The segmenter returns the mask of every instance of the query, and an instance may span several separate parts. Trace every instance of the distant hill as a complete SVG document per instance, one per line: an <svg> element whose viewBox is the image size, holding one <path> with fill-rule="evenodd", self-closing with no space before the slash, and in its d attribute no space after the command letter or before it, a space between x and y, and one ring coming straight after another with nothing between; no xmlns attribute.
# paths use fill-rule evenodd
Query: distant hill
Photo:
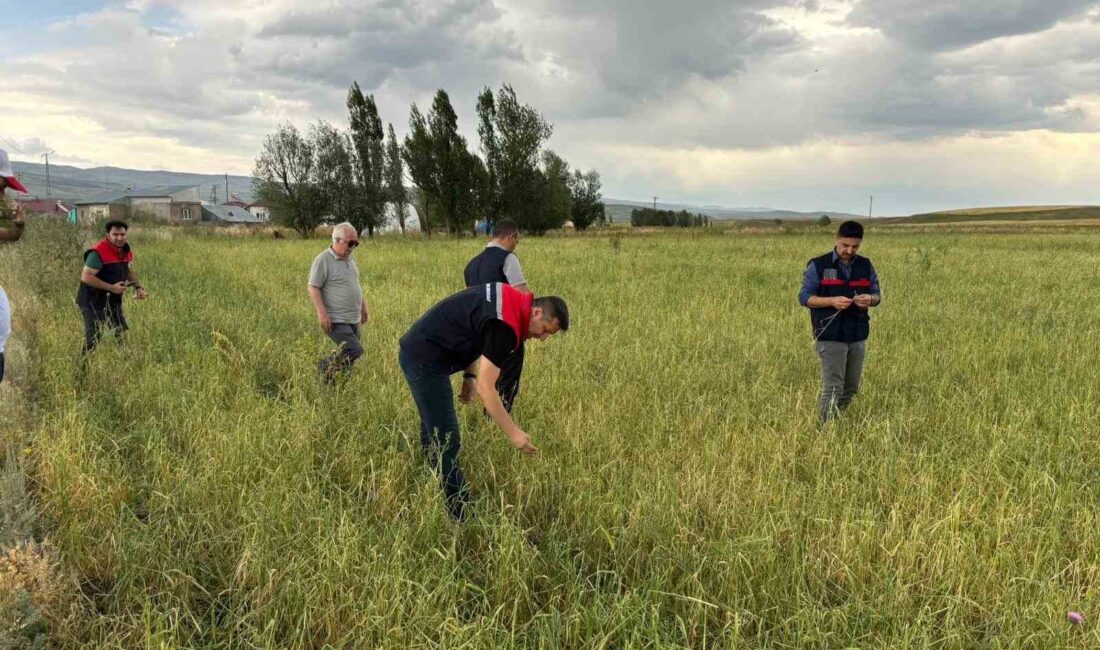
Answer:
<svg viewBox="0 0 1100 650"><path fill-rule="evenodd" d="M217 202L226 202L225 179L224 175L161 171L134 170L115 167L98 167L86 169L62 165L50 165L50 193L53 197L72 201L82 199L109 190L139 189L160 186L194 185L199 187L203 200L209 200L213 186L217 188ZM716 220L816 220L824 213L834 220L859 219L861 215L827 210L802 212L761 207L748 207L734 208L658 202L659 209L683 210L708 216ZM14 171L33 196L46 199L46 169L44 164L13 161ZM632 208L651 207L653 203L607 198L605 204L608 213L616 223L628 223ZM253 199L252 177L229 175L229 192L238 194L245 202Z"/></svg>
<svg viewBox="0 0 1100 650"><path fill-rule="evenodd" d="M197 185L204 200L209 200L212 189L216 185L218 203L226 201L226 179L225 175L161 171L136 170L113 167L80 168L62 165L50 165L50 193L53 197L71 201L85 198L109 190L138 189L170 185ZM924 224L970 222L1100 219L1100 206L1055 206L1009 206L961 209L919 214L903 217L875 217L875 224ZM866 215L827 210L801 211L784 210L765 207L729 207L658 202L658 209L693 212L706 215L715 220L745 222L802 221L811 222L826 214L834 221L850 219L866 220ZM46 169L44 164L13 161L14 171L33 196L46 199ZM605 198L606 212L617 224L628 224L632 209L653 206L652 202ZM238 194L244 202L253 200L252 177L229 175L228 180L229 192Z"/></svg>
<svg viewBox="0 0 1100 650"><path fill-rule="evenodd" d="M1002 206L1000 207L970 208L918 214L912 216L882 219L881 223L915 224L954 223L1004 221L1038 221L1061 220L1100 219L1100 206Z"/></svg>
<svg viewBox="0 0 1100 650"><path fill-rule="evenodd" d="M136 189L172 185L194 185L200 187L200 195L207 201L211 195L212 187L217 185L217 202L226 202L226 177L222 175L183 173L183 172L135 170L112 167L100 167L85 169L69 166L51 164L49 169L50 193L53 197L71 200L78 200L108 190ZM13 171L33 196L46 199L46 169L44 164L13 161ZM248 176L237 176L229 175L228 180L230 193L236 193L245 201L252 201L252 178Z"/></svg>
<svg viewBox="0 0 1100 650"><path fill-rule="evenodd" d="M685 210L692 213L703 214L715 220L815 220L826 214L833 220L866 219L866 216L843 212L826 210L806 212L783 210L765 207L735 207L703 206L675 203L664 203L657 201L657 209L680 211ZM631 211L636 208L653 207L653 203L640 202L620 199L604 198L606 213L613 218L616 223L628 223Z"/></svg>

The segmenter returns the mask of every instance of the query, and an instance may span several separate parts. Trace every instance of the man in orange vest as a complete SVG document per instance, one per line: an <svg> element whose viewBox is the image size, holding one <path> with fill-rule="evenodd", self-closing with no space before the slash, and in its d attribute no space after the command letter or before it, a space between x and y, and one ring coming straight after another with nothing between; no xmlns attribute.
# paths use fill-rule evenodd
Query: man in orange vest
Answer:
<svg viewBox="0 0 1100 650"><path fill-rule="evenodd" d="M128 327L123 311L122 298L128 286L135 287L135 297L140 301L148 296L132 267L133 254L127 241L128 225L120 221L112 221L106 224L106 237L84 253L84 264L76 301L83 315L85 339L84 351L89 352L96 346L103 326L110 327L118 338Z"/></svg>

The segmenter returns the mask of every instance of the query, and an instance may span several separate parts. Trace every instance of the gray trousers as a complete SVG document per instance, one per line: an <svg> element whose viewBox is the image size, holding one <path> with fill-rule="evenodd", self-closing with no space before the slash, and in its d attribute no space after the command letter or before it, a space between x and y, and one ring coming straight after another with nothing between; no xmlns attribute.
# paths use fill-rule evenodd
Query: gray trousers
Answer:
<svg viewBox="0 0 1100 650"><path fill-rule="evenodd" d="M340 346L334 352L319 362L318 367L323 379L327 382L332 383L337 372L349 370L354 362L365 353L360 341L360 328L359 324L341 323L333 323L331 331L327 333L329 338Z"/></svg>
<svg viewBox="0 0 1100 650"><path fill-rule="evenodd" d="M851 343L824 340L816 342L816 351L821 361L822 375L822 389L819 406L819 416L823 422L828 421L839 412L845 410L859 390L866 352L866 341Z"/></svg>

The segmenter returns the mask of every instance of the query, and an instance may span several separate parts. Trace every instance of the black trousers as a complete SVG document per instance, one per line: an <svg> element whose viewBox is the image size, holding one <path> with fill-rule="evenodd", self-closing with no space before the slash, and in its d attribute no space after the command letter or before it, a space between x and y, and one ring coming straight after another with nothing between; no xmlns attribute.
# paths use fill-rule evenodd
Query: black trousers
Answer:
<svg viewBox="0 0 1100 650"><path fill-rule="evenodd" d="M84 351L89 352L95 348L102 334L103 328L110 328L117 338L129 328L123 312L122 303L120 299L119 301L109 301L103 305L90 304L80 305L84 323L84 334L85 338Z"/></svg>
<svg viewBox="0 0 1100 650"><path fill-rule="evenodd" d="M399 350L398 361L410 389L421 420L420 437L426 461L440 472L440 480L450 514L457 522L464 519L469 496L459 459L461 444L460 427L455 407L450 375L408 358L403 350Z"/></svg>
<svg viewBox="0 0 1100 650"><path fill-rule="evenodd" d="M4 377L5 364L5 360L4 353L0 351L0 382L2 382Z"/></svg>
<svg viewBox="0 0 1100 650"><path fill-rule="evenodd" d="M499 375L496 387L506 410L511 413L514 403L519 391L521 377L524 361L524 345L522 341L519 349L507 357Z"/></svg>

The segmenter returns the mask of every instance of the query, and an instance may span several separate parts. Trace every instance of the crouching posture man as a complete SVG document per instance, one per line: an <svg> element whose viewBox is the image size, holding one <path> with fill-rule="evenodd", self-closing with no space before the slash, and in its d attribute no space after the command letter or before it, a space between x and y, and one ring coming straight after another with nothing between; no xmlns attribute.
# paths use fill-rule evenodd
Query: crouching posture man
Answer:
<svg viewBox="0 0 1100 650"><path fill-rule="evenodd" d="M559 297L534 297L502 283L489 283L468 288L443 300L420 317L401 338L398 360L409 386L421 420L421 443L429 463L439 468L450 515L461 522L469 498L459 460L461 440L450 375L464 370L460 401L471 402L476 391L489 415L508 437L514 447L525 454L534 455L537 451L528 434L514 422L503 404L497 388L500 371L510 355L515 354L526 338L544 339L569 327L569 315L566 303Z"/></svg>

